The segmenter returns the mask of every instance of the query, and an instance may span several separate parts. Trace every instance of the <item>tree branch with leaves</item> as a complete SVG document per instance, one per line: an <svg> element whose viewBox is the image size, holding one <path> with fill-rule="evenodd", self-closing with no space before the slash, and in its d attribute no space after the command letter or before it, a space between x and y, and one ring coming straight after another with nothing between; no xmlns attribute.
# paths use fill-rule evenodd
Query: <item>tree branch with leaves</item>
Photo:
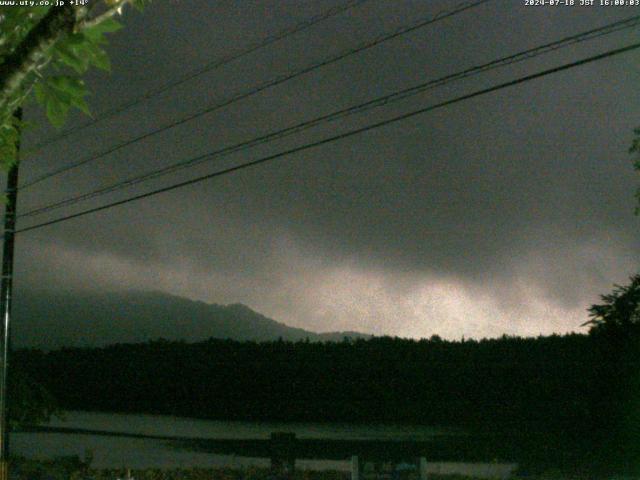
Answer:
<svg viewBox="0 0 640 480"><path fill-rule="evenodd" d="M89 115L89 109L84 97L89 93L81 76L92 66L105 70L110 70L110 61L104 49L107 42L105 35L118 30L123 26L113 18L121 13L128 4L140 10L151 0L94 0L91 4L84 6L64 5L57 7L29 7L7 6L0 7L0 164L6 168L16 161L18 132L21 125L13 116L13 112L25 102L33 91L38 102L44 107L47 117L54 126L59 127L63 124L70 109L76 108Z"/></svg>

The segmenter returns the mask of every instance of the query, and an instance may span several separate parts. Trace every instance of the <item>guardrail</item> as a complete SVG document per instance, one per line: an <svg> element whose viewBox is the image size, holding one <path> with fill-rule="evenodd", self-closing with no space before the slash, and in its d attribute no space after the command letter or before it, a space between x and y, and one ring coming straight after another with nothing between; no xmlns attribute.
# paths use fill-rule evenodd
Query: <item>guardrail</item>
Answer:
<svg viewBox="0 0 640 480"><path fill-rule="evenodd" d="M182 449L207 453L250 457L269 458L273 474L279 478L286 478L292 475L296 468L296 460L316 459L350 461L352 480L425 480L433 469L435 462L492 463L513 464L518 463L517 452L509 448L496 449L497 441L484 441L479 436L451 435L439 435L427 440L415 441L395 441L351 439L318 439L298 438L292 432L272 432L269 439L216 439L212 438L153 435L122 432L46 426L30 426L21 429L22 432L59 433L82 435L91 435L167 441ZM513 443L501 442L502 447L511 447Z"/></svg>

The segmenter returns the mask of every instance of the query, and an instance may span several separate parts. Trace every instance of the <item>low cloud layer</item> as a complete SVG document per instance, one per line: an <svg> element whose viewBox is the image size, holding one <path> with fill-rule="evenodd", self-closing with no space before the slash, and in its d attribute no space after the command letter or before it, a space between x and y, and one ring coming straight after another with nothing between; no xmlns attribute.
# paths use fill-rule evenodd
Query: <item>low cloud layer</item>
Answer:
<svg viewBox="0 0 640 480"><path fill-rule="evenodd" d="M579 330L588 306L638 269L640 220L632 214L636 181L627 150L634 127L640 123L638 53L630 53L452 106L355 137L187 188L25 234L17 249L17 288L154 289L216 303L241 302L284 323L317 331L348 330L407 336L479 337L506 334L534 335ZM624 17L613 9L527 9L515 3L504 9L490 4L322 70L124 150L93 164L24 192L19 208L29 208L292 124L361 101ZM25 179L172 120L216 99L374 36L365 26L385 31L445 6L448 2L395 2L391 10L373 1L343 17L253 57L180 89L89 130L81 137L57 144L23 167ZM200 9L154 5L141 17L127 16L127 28L112 38L113 76L91 78L97 110L131 97L165 79L180 75L185 63L202 64L236 44L223 42L227 35L244 45L236 27L260 36L256 13L223 1L215 7L203 1ZM217 168L256 158L525 74L630 43L633 32L622 32L451 86L287 140L225 159ZM333 3L269 2L273 31ZM215 163L150 183L148 189L213 171ZM202 12L215 9L219 17L205 21ZM107 198L124 198L130 190Z"/></svg>

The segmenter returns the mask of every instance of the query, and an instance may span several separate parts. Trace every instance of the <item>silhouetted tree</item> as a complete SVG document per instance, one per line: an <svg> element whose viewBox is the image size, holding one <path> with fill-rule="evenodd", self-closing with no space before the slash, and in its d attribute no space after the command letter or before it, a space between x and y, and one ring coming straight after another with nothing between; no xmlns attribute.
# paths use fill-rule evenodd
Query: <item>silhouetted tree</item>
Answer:
<svg viewBox="0 0 640 480"><path fill-rule="evenodd" d="M631 283L626 286L616 285L612 293L601 296L603 303L591 306L589 312L591 319L583 325L590 325L593 332L608 330L613 332L620 331L630 333L632 329L637 329L640 325L640 273L630 277Z"/></svg>
<svg viewBox="0 0 640 480"><path fill-rule="evenodd" d="M594 341L594 381L591 387L591 409L594 421L591 427L599 431L602 449L609 458L615 455L611 452L619 452L623 458L638 458L640 454L640 404L637 400L640 394L640 379L638 375L638 369L640 362L640 273L630 277L630 283L624 286L616 285L611 293L601 296L602 303L590 306L589 312L591 319L583 325L590 325L590 336Z"/></svg>
<svg viewBox="0 0 640 480"><path fill-rule="evenodd" d="M30 375L21 370L15 370L10 378L10 390L11 394L9 402L9 421L12 427L18 427L24 425L29 425L49 421L52 416L62 417L62 413L55 399L42 384L33 380Z"/></svg>

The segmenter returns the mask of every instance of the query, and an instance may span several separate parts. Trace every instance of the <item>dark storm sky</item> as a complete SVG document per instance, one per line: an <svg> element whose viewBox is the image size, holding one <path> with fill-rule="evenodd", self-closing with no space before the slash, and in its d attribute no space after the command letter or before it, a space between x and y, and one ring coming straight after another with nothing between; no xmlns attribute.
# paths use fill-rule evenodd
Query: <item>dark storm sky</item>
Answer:
<svg viewBox="0 0 640 480"><path fill-rule="evenodd" d="M267 164L113 209L21 235L16 258L16 289L153 289L215 303L241 302L284 323L318 331L345 329L405 336L481 337L508 334L532 335L578 330L590 303L638 270L640 218L633 216L633 193L638 181L627 152L633 128L640 125L639 53L633 52L496 92ZM22 211L294 124L334 110L639 13L639 7L527 7L522 0L496 0L383 44L229 106L22 192L19 207ZM112 74L93 72L89 77L92 110L98 113L336 5L339 1L158 0L141 15L130 11L124 16L125 29L111 36ZM458 3L451 1L371 0L365 4L181 86L54 145L23 162L23 181L162 125L277 76L285 74ZM637 41L638 29L614 34L456 83L413 98L136 187L21 223L25 226L269 154L530 73ZM54 132L44 126L27 134L26 147ZM43 123L35 107L27 112L34 123ZM77 115L70 124L86 120Z"/></svg>

